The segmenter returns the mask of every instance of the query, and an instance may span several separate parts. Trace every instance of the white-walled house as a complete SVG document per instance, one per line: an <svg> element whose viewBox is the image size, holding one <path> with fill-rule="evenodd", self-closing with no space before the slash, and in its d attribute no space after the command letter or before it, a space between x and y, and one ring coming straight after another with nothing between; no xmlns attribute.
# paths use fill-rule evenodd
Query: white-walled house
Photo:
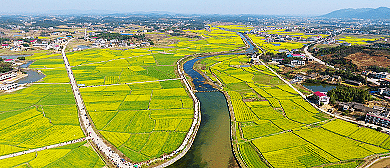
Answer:
<svg viewBox="0 0 390 168"><path fill-rule="evenodd" d="M20 85L18 83L12 82L4 82L4 83L0 85L0 90L6 90L4 91L14 89L18 87Z"/></svg>
<svg viewBox="0 0 390 168"><path fill-rule="evenodd" d="M331 97L329 97L324 93L318 91L313 94L318 97L317 104L325 104L323 105L329 104L330 98Z"/></svg>

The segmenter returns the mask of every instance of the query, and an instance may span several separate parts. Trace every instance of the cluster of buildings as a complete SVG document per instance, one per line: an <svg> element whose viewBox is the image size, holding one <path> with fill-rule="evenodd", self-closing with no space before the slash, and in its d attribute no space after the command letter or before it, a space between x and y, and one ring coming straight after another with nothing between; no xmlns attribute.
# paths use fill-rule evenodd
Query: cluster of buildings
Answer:
<svg viewBox="0 0 390 168"><path fill-rule="evenodd" d="M388 78L390 77L390 73L386 72L380 72L368 71L364 71L363 70L362 75L364 75L370 78L379 79Z"/></svg>
<svg viewBox="0 0 390 168"><path fill-rule="evenodd" d="M92 42L93 42L92 47L95 48L103 48L120 47L131 47L129 48L141 47L150 46L150 43L148 42L142 42L134 44L135 43L128 43L128 41L126 40L122 40L114 39L110 40L99 38L101 39L96 39L92 38L88 40Z"/></svg>
<svg viewBox="0 0 390 168"><path fill-rule="evenodd" d="M114 39L110 40L99 38L101 39L97 39L91 38L90 41L93 42L92 47L97 48L102 48L119 47L137 47L137 45L132 43L130 43L128 44L126 40L122 40ZM146 44L148 42L145 42L145 46ZM148 45L150 45L149 43Z"/></svg>
<svg viewBox="0 0 390 168"><path fill-rule="evenodd" d="M14 82L2 82L4 83L0 84L0 90L7 91L7 90L16 89L19 85L18 83Z"/></svg>
<svg viewBox="0 0 390 168"><path fill-rule="evenodd" d="M378 106L368 107L363 104L355 102L337 102L338 106L339 109L343 111L360 112L365 116L365 122L388 128L390 128L390 110L389 108L381 107Z"/></svg>
<svg viewBox="0 0 390 168"><path fill-rule="evenodd" d="M34 39L29 41L17 40L13 41L11 44L5 43L1 45L3 49L8 49L12 51L19 51L33 49L51 50L49 49L58 50L60 49L60 45L66 43L66 39L70 37L59 37L54 40L49 41L41 40Z"/></svg>
<svg viewBox="0 0 390 168"><path fill-rule="evenodd" d="M305 54L295 54L292 52L296 50L288 51L290 50L279 50L279 52L284 53L285 53L287 58L293 58L293 60L291 60L289 64L285 64L285 66L294 67L302 66L306 65L307 60L308 61L312 61L311 59L309 60L306 56ZM281 64L284 60L284 58L272 58L272 62L270 63L277 64Z"/></svg>
<svg viewBox="0 0 390 168"><path fill-rule="evenodd" d="M18 87L18 83L6 81L7 80L12 78L17 77L17 70L14 70L0 74L0 82L2 82L2 84L0 84L0 90L5 90L3 91L14 89Z"/></svg>
<svg viewBox="0 0 390 168"><path fill-rule="evenodd" d="M365 122L367 123L371 123L377 125L388 128L390 128L390 120L389 115L390 113L387 108L386 110L382 111L370 112L366 114Z"/></svg>

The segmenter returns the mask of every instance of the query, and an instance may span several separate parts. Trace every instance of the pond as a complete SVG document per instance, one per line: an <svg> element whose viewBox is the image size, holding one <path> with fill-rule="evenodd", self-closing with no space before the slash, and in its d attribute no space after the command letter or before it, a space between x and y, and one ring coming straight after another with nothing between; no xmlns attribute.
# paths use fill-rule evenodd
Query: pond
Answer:
<svg viewBox="0 0 390 168"><path fill-rule="evenodd" d="M314 92L318 92L316 91L323 92L328 92L328 91L333 89L337 87L338 86L326 84L318 84L304 83L306 84L301 84L306 88L312 90Z"/></svg>
<svg viewBox="0 0 390 168"><path fill-rule="evenodd" d="M76 47L82 49L80 50L88 49L91 47L84 45L79 45Z"/></svg>

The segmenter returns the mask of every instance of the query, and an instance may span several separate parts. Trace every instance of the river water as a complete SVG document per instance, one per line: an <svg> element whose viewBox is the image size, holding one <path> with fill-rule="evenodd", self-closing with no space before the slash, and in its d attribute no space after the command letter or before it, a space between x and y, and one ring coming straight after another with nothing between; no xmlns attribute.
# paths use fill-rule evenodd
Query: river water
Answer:
<svg viewBox="0 0 390 168"><path fill-rule="evenodd" d="M37 71L33 70L25 70L25 71L28 75L28 76L19 80L18 83L19 84L32 83L40 80L41 79L42 79L46 76L42 73L38 73Z"/></svg>
<svg viewBox="0 0 390 168"><path fill-rule="evenodd" d="M191 78L197 92L196 95L200 102L201 112L201 123L198 132L191 148L185 156L170 166L172 168L180 168L184 167L191 168L215 167L222 168L238 167L238 165L232 151L230 129L230 114L228 108L227 101L224 94L205 82L206 80L203 76L193 69L196 61L207 57L200 57L188 61L184 64L183 69ZM245 54L252 54L256 53L255 47L249 43L249 40L241 33L237 33L242 39L247 41L249 45L250 45Z"/></svg>
<svg viewBox="0 0 390 168"><path fill-rule="evenodd" d="M188 62L184 63L183 68L186 74L187 74L192 77L192 82L194 85L196 90L199 91L216 91L218 90L214 88L209 84L205 83L206 80L205 79L201 74L193 69L194 64L199 60L207 57L200 57L187 61Z"/></svg>
<svg viewBox="0 0 390 168"><path fill-rule="evenodd" d="M224 168L233 167L236 163L232 153L232 149L230 139L230 118L227 104L225 96L221 92L217 91L218 92L200 92L195 93L201 104L201 124L195 139L191 148L184 157L179 160L169 167L181 168L185 167L189 168L212 167Z"/></svg>
<svg viewBox="0 0 390 168"><path fill-rule="evenodd" d="M230 140L230 119L228 107L226 99L223 93L220 92L209 84L205 83L206 79L199 73L193 69L195 62L206 57L200 57L188 61L184 64L183 68L186 73L191 76L194 86L197 91L196 96L200 100L201 118L201 123L198 132L191 148L184 157L179 160L169 167L179 167L177 168L186 167L192 168L209 167L233 167L236 163L232 153L232 150Z"/></svg>
<svg viewBox="0 0 390 168"><path fill-rule="evenodd" d="M23 57L32 56L30 55L3 55L5 56L0 56L1 58L6 59L15 59L19 57Z"/></svg>

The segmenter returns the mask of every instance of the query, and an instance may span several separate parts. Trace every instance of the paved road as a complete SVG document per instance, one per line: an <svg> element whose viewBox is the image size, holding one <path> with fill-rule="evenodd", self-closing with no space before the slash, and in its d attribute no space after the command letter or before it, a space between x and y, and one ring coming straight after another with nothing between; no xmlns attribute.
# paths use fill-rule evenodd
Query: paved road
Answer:
<svg viewBox="0 0 390 168"><path fill-rule="evenodd" d="M313 56L312 55L308 50L308 46L307 45L304 49L305 54L307 57L312 59L320 64L325 65L334 69L335 69L335 67L326 63L319 59Z"/></svg>
<svg viewBox="0 0 390 168"><path fill-rule="evenodd" d="M48 149L55 148L67 145L76 143L81 142L89 138L80 138L82 139L78 139L70 141L57 144L47 146L39 148L29 150L20 152L7 155L0 156L0 160L4 159L18 156L26 154L40 151Z"/></svg>
<svg viewBox="0 0 390 168"><path fill-rule="evenodd" d="M79 113L78 112L81 127L84 128L83 130L88 137L96 145L98 149L96 150L99 150L116 166L125 168L126 167L133 167L133 164L127 162L116 153L106 144L104 142L93 129L90 123L91 122L86 112L85 106L78 87L71 69L71 67L66 56L65 51L67 42L62 51L62 55L64 62L72 88L75 98Z"/></svg>
<svg viewBox="0 0 390 168"><path fill-rule="evenodd" d="M390 156L386 156L384 157L380 157L370 162L371 163L365 166L364 167L364 168L368 168L375 164L377 162L383 160L381 159L385 159L390 158Z"/></svg>

